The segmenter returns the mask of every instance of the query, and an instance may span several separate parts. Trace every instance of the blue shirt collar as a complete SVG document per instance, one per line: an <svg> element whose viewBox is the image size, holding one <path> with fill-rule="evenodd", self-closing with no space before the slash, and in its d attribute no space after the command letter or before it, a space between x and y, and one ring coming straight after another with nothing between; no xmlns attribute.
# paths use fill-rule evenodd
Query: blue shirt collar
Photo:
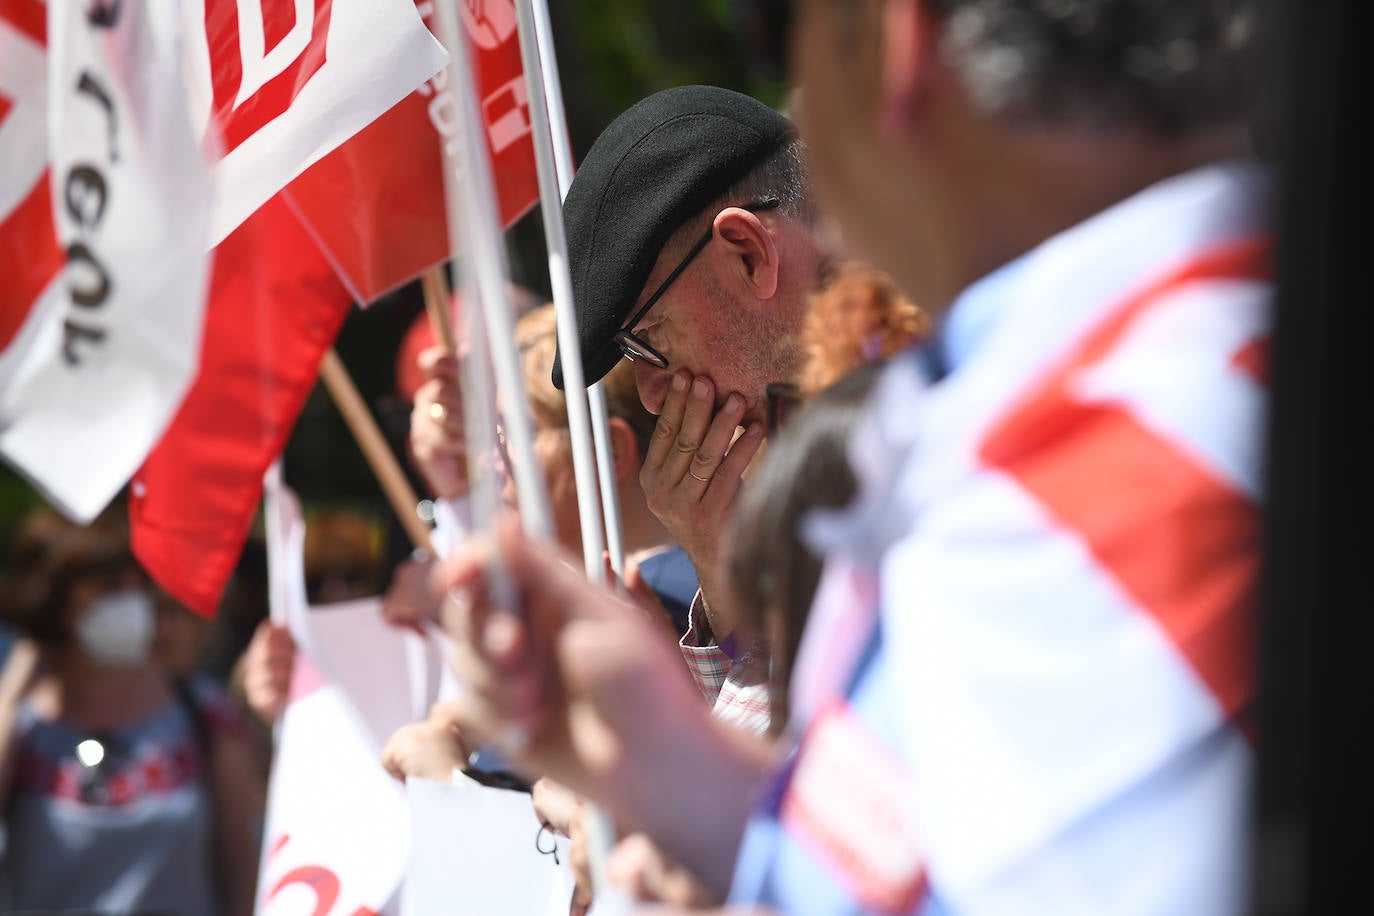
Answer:
<svg viewBox="0 0 1374 916"><path fill-rule="evenodd" d="M932 340L918 353L918 359L931 382L937 382L960 368L978 348L991 330L1007 300L1007 292L1028 262L1028 257L1022 256L1006 264L967 287L954 301Z"/></svg>

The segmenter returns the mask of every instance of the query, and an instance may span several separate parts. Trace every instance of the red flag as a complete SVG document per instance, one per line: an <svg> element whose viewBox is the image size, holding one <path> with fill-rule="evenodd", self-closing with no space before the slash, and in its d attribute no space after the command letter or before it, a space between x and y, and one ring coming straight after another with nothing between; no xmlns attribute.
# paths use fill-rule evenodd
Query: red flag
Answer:
<svg viewBox="0 0 1374 916"><path fill-rule="evenodd" d="M285 193L359 302L367 303L450 257L445 211L440 142L457 136L460 120L457 98L446 85L446 70L441 72L291 183ZM539 197L528 104L512 0L489 0L485 3L459 5L479 71L478 84L503 225L510 225L530 209ZM419 12L428 26L434 12L430 0L417 0Z"/></svg>
<svg viewBox="0 0 1374 916"><path fill-rule="evenodd" d="M261 496L263 473L282 449L316 378L321 357L332 344L351 306L351 298L294 215L278 195L256 212L216 249L199 375L166 433L134 479L131 504L131 532L135 554L148 573L175 598L202 615L212 616L239 556Z"/></svg>

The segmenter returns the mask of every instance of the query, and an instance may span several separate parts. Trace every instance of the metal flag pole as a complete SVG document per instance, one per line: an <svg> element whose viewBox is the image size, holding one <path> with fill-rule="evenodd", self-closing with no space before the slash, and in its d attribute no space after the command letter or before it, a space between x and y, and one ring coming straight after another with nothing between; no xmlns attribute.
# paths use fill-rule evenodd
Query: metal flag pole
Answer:
<svg viewBox="0 0 1374 916"><path fill-rule="evenodd" d="M574 166L550 18L546 0L533 0L534 35L537 44L557 175L559 200L565 200L574 174ZM607 546L613 571L623 587L625 552L619 495L613 451L610 440L608 411L604 385L599 381L586 389L600 486ZM564 234L563 262L567 265L566 238ZM571 390L571 385L567 383L565 367L565 389ZM562 347L564 353L579 352Z"/></svg>
<svg viewBox="0 0 1374 916"><path fill-rule="evenodd" d="M576 325L562 204L572 175L571 153L567 145L566 124L543 0L516 0L519 38L530 102L530 111L556 321L572 435L580 517L583 531L584 559L589 580L603 583L601 527L597 510L588 401ZM628 897L609 881L607 863L616 838L615 825L603 807L588 802L584 807L588 837L588 858L598 912L615 913L629 911ZM604 413L604 395L600 399L603 449L600 459L603 499L613 500L614 514L606 513L607 531L613 531L620 542L618 499ZM623 574L623 546L617 542L610 552L618 575ZM563 137L563 163L555 161L554 123ZM535 21L534 5L543 7L545 27L542 33ZM594 550L587 537L592 530L597 535Z"/></svg>
<svg viewBox="0 0 1374 916"><path fill-rule="evenodd" d="M435 7L441 40L451 54L446 81L459 110L459 131L444 142L446 198L451 237L464 240L459 262L466 289L475 288L478 309L464 311L480 311L498 391L503 394L502 407L509 456L519 496L522 526L528 535L541 539L552 537L551 514L543 475L533 452L533 434L515 346L514 320L507 296L509 269L497 214L492 172L477 102L469 49L460 30L456 9L451 2L440 2ZM474 340L469 347L469 358L477 348Z"/></svg>
<svg viewBox="0 0 1374 916"><path fill-rule="evenodd" d="M519 39L528 94L531 125L551 285L556 317L556 332L562 360L585 569L588 578L595 583L605 580L602 556L605 547L589 411L577 332L557 166L555 162L550 110L545 89L549 74L544 74L539 49L539 40L528 1L518 0L517 9Z"/></svg>

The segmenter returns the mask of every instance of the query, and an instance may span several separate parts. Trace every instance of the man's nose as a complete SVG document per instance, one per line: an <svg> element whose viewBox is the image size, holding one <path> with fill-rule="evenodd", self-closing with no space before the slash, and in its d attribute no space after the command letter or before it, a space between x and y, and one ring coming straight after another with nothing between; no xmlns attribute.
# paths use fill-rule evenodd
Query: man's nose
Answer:
<svg viewBox="0 0 1374 916"><path fill-rule="evenodd" d="M635 382L643 405L647 411L656 416L661 412L672 376L672 372L657 368L643 361L635 361L634 366Z"/></svg>

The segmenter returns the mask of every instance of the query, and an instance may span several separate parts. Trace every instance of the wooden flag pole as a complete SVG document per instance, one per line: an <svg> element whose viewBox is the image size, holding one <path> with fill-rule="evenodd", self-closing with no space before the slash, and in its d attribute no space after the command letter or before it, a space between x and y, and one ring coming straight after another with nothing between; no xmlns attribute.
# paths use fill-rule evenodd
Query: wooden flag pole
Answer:
<svg viewBox="0 0 1374 916"><path fill-rule="evenodd" d="M331 348L325 355L320 368L320 376L369 464L413 546L433 553L428 528L416 513L417 496L337 352Z"/></svg>
<svg viewBox="0 0 1374 916"><path fill-rule="evenodd" d="M458 350L450 306L450 290L443 266L439 265L429 269L422 276L422 285L426 309L437 341L450 353L456 355Z"/></svg>

